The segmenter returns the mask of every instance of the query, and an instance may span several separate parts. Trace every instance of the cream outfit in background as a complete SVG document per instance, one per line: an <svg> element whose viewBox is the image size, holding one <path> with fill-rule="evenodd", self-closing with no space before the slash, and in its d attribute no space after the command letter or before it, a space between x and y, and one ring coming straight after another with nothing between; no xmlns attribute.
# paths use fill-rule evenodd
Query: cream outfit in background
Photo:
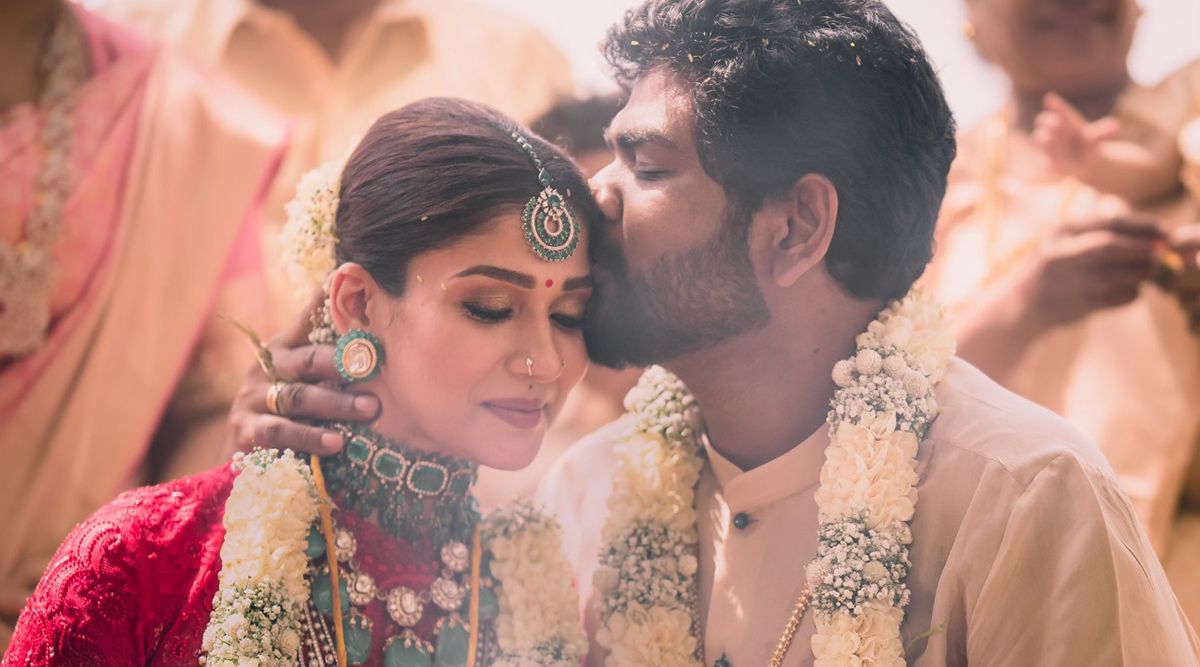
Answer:
<svg viewBox="0 0 1200 667"><path fill-rule="evenodd" d="M294 119L290 151L266 204L263 232L277 320L288 323L308 297L293 294L280 264L278 233L284 218L284 204L291 199L303 173L327 160L345 157L378 116L428 96L457 96L489 104L526 124L572 92L569 68L563 55L537 30L491 8L463 0L384 0L336 62L285 13L245 0L105 0L100 10L159 39L177 44L200 61L226 73L278 111Z"/></svg>
<svg viewBox="0 0 1200 667"><path fill-rule="evenodd" d="M1037 665L1196 665L1199 646L1129 502L1106 461L1084 437L1055 415L1006 391L964 361L955 360L936 392L941 411L917 454L920 498L913 523L912 568L907 580L912 596L903 629L910 664L925 667L948 665L1026 666ZM828 435L824 428L786 454L746 473L705 445L709 457L697 489L700 544L700 607L708 665L723 655L733 667L767 665L804 581L804 568L816 552L817 514L814 497ZM539 494L564 525L564 546L576 569L593 636L596 618L591 584L615 461L612 446L630 424L626 416L573 447L551 472ZM812 612L805 616L784 665L811 665ZM738 511L750 519L744 530L731 525Z"/></svg>
<svg viewBox="0 0 1200 667"><path fill-rule="evenodd" d="M1183 482L1200 430L1200 339L1188 331L1186 317L1172 295L1146 284L1137 299L1124 306L1098 311L1073 323L1055 327L1030 344L1015 365L995 378L1007 388L1062 415L1094 442L1113 467L1160 555L1166 552ZM1008 129L1004 112L961 137L939 223L936 253L922 280L952 312L1029 256L1063 222L1094 220L1128 212L1128 207L1120 199L1051 173L1041 151L1026 134ZM1196 205L1190 198L1184 197L1147 212L1167 227L1196 221Z"/></svg>

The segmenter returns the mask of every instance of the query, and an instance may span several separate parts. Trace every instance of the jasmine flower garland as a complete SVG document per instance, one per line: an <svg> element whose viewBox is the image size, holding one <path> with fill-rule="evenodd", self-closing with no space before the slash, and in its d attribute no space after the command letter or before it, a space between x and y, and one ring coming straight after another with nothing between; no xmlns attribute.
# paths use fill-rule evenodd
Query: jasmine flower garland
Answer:
<svg viewBox="0 0 1200 667"><path fill-rule="evenodd" d="M280 667L300 664L301 614L309 599L307 537L318 516L318 498L311 469L290 450L271 450L236 455L234 467L238 474L225 507L226 538L221 551L222 564L219 587L202 644L204 655L200 662L207 667ZM560 531L557 523L527 502L493 513L483 523L484 545L492 559L490 568L498 594L497 638L502 652L492 667L577 667L586 655L588 643L578 616L578 597L573 587L571 569L562 552Z"/></svg>
<svg viewBox="0 0 1200 667"><path fill-rule="evenodd" d="M273 449L235 456L234 469L239 472L225 505L224 525L227 533L222 547L219 587L202 644L205 655L200 662L209 667L235 667L252 658L259 667L294 665L299 662L301 613L310 593L305 574L309 563L305 551L308 531L318 514L318 500L310 469L288 449L281 454Z"/></svg>
<svg viewBox="0 0 1200 667"><path fill-rule="evenodd" d="M492 556L490 570L496 581L501 612L496 621L497 638L501 652L493 667L578 667L587 654L588 641L579 619L578 596L571 585L572 571L562 551L560 526L528 501L494 512L484 522L483 533L486 547Z"/></svg>
<svg viewBox="0 0 1200 667"><path fill-rule="evenodd" d="M904 582L910 567L908 554L919 479L914 465L919 443L939 410L933 392L954 352L954 341L940 305L916 288L902 300L891 303L856 341L856 355L835 365L831 373L837 387L828 417L831 438L816 495L819 524L818 553L806 569L816 628L811 644L817 667L858 664L902 665L906 662L899 630L910 594ZM694 490L703 463L698 436L700 416L694 399L678 379L657 366L647 371L626 402L636 416L634 429L621 444L595 584L601 594L599 643L610 651L606 664L615 667L700 665L702 640L695 607L696 520Z"/></svg>

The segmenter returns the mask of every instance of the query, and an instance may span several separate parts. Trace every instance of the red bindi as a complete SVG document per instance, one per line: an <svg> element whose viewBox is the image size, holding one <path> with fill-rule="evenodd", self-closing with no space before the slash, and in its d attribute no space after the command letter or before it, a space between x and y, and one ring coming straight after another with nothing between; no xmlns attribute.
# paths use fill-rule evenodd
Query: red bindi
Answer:
<svg viewBox="0 0 1200 667"><path fill-rule="evenodd" d="M551 279L547 279L544 285L548 288L552 288L555 282Z"/></svg>

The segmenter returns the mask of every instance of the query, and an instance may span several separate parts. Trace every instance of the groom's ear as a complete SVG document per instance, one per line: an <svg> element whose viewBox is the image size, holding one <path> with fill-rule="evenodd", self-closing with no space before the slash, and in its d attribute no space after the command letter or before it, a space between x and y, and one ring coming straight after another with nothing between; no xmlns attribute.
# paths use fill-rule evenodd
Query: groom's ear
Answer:
<svg viewBox="0 0 1200 667"><path fill-rule="evenodd" d="M790 287L824 259L831 243L837 219L838 199L836 188L828 178L821 174L811 173L803 176L787 191L766 201L758 214L766 226L765 233L769 242L766 267L772 280L780 287Z"/></svg>
<svg viewBox="0 0 1200 667"><path fill-rule="evenodd" d="M365 268L355 263L347 263L340 266L332 275L329 290L331 311L331 315L335 329L341 334L353 329L369 329L371 322L371 302L382 293L380 287Z"/></svg>

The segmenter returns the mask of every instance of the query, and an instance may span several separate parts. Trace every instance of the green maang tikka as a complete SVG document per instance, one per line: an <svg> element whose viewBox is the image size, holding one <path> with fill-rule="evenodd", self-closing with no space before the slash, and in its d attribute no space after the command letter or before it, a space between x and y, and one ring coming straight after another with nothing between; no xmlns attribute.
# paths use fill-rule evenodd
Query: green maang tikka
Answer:
<svg viewBox="0 0 1200 667"><path fill-rule="evenodd" d="M541 259L552 262L562 261L572 256L579 242L581 230L570 210L564 197L553 187L551 179L530 143L520 133L513 131L510 135L528 154L537 168L539 181L543 188L538 194L530 198L523 211L522 217L524 234L533 252Z"/></svg>

